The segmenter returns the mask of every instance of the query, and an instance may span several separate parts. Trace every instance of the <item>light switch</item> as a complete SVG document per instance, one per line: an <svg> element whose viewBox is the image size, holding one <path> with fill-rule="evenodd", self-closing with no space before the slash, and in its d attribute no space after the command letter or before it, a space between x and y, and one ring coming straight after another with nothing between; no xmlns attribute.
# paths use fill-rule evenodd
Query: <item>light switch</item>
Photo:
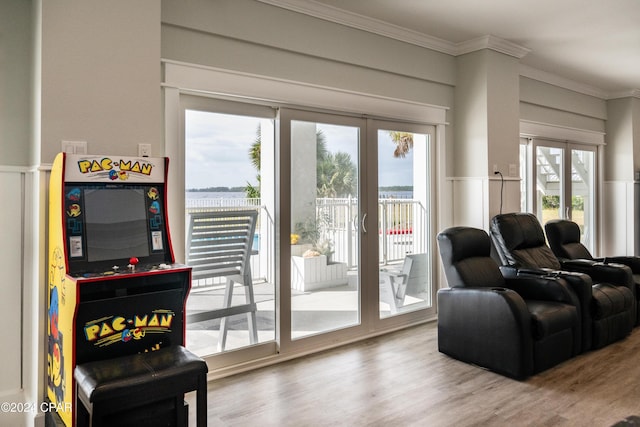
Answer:
<svg viewBox="0 0 640 427"><path fill-rule="evenodd" d="M138 144L138 156L143 157L150 157L151 155L151 144Z"/></svg>
<svg viewBox="0 0 640 427"><path fill-rule="evenodd" d="M87 141L70 141L62 140L61 145L62 151L69 154L87 154Z"/></svg>

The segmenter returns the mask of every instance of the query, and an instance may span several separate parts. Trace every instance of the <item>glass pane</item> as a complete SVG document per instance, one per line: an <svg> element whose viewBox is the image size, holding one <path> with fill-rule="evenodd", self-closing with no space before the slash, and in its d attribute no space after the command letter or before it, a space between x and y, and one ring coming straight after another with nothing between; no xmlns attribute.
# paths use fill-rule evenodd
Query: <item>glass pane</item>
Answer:
<svg viewBox="0 0 640 427"><path fill-rule="evenodd" d="M379 245L379 283L380 291L379 312L381 318L432 306L429 267L428 243L429 233L427 209L429 205L429 180L428 135L413 133L384 130L378 130L378 191Z"/></svg>
<svg viewBox="0 0 640 427"><path fill-rule="evenodd" d="M358 179L359 127L353 127L292 120L291 125L291 289L291 333L293 339L356 325L360 323L359 261L359 236L356 226L358 222Z"/></svg>
<svg viewBox="0 0 640 427"><path fill-rule="evenodd" d="M595 152L589 151L571 149L571 167L572 171L571 178L571 219L580 226L582 243L593 252L593 245L594 215L595 211L594 207L595 181Z"/></svg>
<svg viewBox="0 0 640 427"><path fill-rule="evenodd" d="M187 263L193 267L192 288L187 303L187 347L201 356L248 346L275 339L274 254L273 194L274 190L272 174L273 162L274 122L269 119L187 110L185 114L185 163ZM254 233L243 231L233 225L233 221L245 221L248 216L242 216L241 212L257 212ZM236 262L242 277L232 276L222 271ZM241 253L234 241L240 241L245 252ZM220 242L234 242L234 247ZM235 259L229 255L233 252L238 254Z"/></svg>
<svg viewBox="0 0 640 427"><path fill-rule="evenodd" d="M563 175L563 158L564 150L559 148L539 146L536 149L536 202L537 210L536 214L541 224L545 224L548 220L555 219L564 218L563 208L565 205L562 199L563 195L561 183L561 179Z"/></svg>

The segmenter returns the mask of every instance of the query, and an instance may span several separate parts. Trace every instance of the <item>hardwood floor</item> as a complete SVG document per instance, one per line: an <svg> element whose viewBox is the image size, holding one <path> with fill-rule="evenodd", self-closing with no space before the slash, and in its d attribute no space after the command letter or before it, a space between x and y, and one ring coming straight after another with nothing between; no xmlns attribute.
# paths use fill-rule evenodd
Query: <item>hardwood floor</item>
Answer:
<svg viewBox="0 0 640 427"><path fill-rule="evenodd" d="M522 382L516 381L452 359L438 352L435 322L288 362L211 382L208 386L208 426L537 426L609 426L631 415L640 415L640 327L626 339L602 349L584 354ZM189 396L190 410L195 406ZM193 414L190 425L195 425Z"/></svg>

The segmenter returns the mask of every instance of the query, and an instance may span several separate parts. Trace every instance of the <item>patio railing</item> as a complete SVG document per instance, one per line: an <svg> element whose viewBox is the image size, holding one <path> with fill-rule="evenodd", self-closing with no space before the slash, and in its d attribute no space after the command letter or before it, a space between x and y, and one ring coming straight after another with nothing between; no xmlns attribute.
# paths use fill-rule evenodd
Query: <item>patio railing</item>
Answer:
<svg viewBox="0 0 640 427"><path fill-rule="evenodd" d="M427 229L426 209L418 200L385 198L378 201L379 260L381 264L404 260L407 253L420 253L425 251L423 235ZM359 229L358 200L354 198L317 198L316 203L316 216L321 240L332 241L332 260L346 263L349 268L358 267L358 245ZM274 223L272 214L261 203L260 199L232 198L187 198L186 203L187 224L189 214L195 212L217 211L251 207L260 210L254 243L254 255L250 258L254 281L273 281L273 261Z"/></svg>

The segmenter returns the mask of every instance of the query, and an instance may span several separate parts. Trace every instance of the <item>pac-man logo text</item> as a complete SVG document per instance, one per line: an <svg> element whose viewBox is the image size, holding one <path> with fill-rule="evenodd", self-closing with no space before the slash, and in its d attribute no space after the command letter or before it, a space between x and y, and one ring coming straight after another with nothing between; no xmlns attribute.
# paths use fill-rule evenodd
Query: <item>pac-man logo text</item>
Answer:
<svg viewBox="0 0 640 427"><path fill-rule="evenodd" d="M127 343L133 340L140 340L147 334L152 333L154 334L171 332L171 326L175 313L170 310L159 309L147 314L136 314L132 316L110 316L94 320L86 323L84 327L85 339L97 346L106 346L121 342Z"/></svg>
<svg viewBox="0 0 640 427"><path fill-rule="evenodd" d="M95 159L83 159L78 161L78 170L83 174L101 173L105 172L109 173L113 171L113 176L125 179L126 175L130 173L150 176L152 172L153 168L152 164L134 160L114 160L109 157L105 157L99 160Z"/></svg>

